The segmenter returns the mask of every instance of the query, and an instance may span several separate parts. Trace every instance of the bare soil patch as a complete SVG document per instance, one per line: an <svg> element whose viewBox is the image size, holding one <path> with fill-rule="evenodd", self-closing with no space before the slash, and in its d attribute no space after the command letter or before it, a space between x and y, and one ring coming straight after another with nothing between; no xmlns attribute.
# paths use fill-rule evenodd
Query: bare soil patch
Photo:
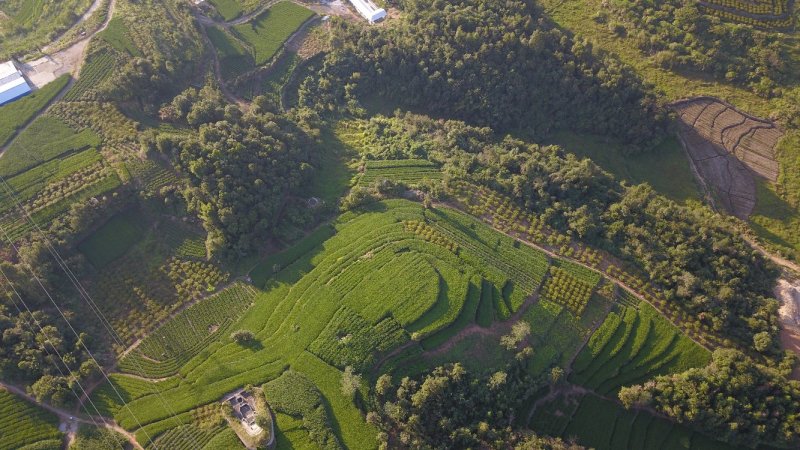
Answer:
<svg viewBox="0 0 800 450"><path fill-rule="evenodd" d="M792 351L800 357L800 281L790 281L786 279L780 279L775 289L776 298L780 301L781 305L779 311L779 319L781 323L781 332L780 336L781 342L784 348ZM800 365L797 365L792 374L793 379L800 380Z"/></svg>
<svg viewBox="0 0 800 450"><path fill-rule="evenodd" d="M774 123L744 113L727 103L711 97L697 97L690 99L677 101L670 106L679 116L680 125L679 136L693 164L696 174L709 189L720 206L737 217L747 219L754 209L756 200L756 178L760 177L773 182L778 180L779 167L774 150L783 133Z"/></svg>

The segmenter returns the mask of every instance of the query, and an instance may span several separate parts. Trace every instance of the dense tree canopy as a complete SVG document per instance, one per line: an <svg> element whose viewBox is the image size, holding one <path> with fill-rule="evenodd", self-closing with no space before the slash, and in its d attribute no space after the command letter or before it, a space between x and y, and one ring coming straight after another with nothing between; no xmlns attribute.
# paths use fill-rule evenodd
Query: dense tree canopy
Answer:
<svg viewBox="0 0 800 450"><path fill-rule="evenodd" d="M510 196L522 206L540 215L550 226L610 251L640 267L669 300L720 332L735 338L746 345L754 345L754 336L761 332L759 347L771 350L777 348L764 339L777 337L777 301L772 297L771 288L777 275L764 258L754 251L721 216L704 207L679 205L657 194L647 185L627 187L586 159L581 160L555 146L540 146L509 137L499 138L488 129L472 127L457 121L438 121L412 113L393 118L377 117L370 120L364 132L366 157L425 158L442 163L451 178L464 179L493 188Z"/></svg>
<svg viewBox="0 0 800 450"><path fill-rule="evenodd" d="M645 384L622 389L618 395L625 405L652 406L679 421L695 424L729 441L751 446L762 443L796 447L800 444L800 382L787 380L786 374L777 369L759 365L736 350L719 350L713 353L712 363L706 367L693 369L677 375L659 377Z"/></svg>
<svg viewBox="0 0 800 450"><path fill-rule="evenodd" d="M427 448L434 449L467 448L572 449L581 447L567 445L559 439L543 438L527 433L512 431L514 411L525 399L529 398L538 385L527 378L517 365L482 377L469 374L464 367L458 364L437 368L418 380L404 377L396 387L386 374L378 379L375 389L379 408L368 415L368 419L379 426L384 431L379 438L384 448Z"/></svg>
<svg viewBox="0 0 800 450"><path fill-rule="evenodd" d="M588 42L574 40L549 23L533 2L472 0L406 0L399 3L405 16L403 22L389 27L360 27L341 21L335 23L334 50L329 54L319 75L308 79L301 90L301 102L330 109L343 104L353 105L357 95L390 99L398 104L505 130L522 128L540 137L557 128L567 127L615 135L632 144L647 147L660 138L664 127L663 114L636 74L613 58L596 53Z"/></svg>
<svg viewBox="0 0 800 450"><path fill-rule="evenodd" d="M766 96L773 94L776 87L785 84L791 77L792 70L786 46L779 34L761 31L750 26L723 22L716 17L703 13L696 0L656 0L638 1L617 0L607 3L608 9L601 10L595 17L597 21L609 24L610 29L635 41L640 50L649 55L662 67L674 69L690 69L706 73L713 73L716 77L749 86L755 91Z"/></svg>
<svg viewBox="0 0 800 450"><path fill-rule="evenodd" d="M312 142L300 126L287 117L268 112L257 106L243 116L236 106L225 107L221 97L185 93L174 100L171 106L176 114L198 128L197 133L178 137L168 135L160 136L155 145L159 150L171 154L178 168L188 176L190 187L183 193L190 208L201 219L208 233L206 243L210 254L244 255L252 251L272 236L293 196L299 192L312 173Z"/></svg>

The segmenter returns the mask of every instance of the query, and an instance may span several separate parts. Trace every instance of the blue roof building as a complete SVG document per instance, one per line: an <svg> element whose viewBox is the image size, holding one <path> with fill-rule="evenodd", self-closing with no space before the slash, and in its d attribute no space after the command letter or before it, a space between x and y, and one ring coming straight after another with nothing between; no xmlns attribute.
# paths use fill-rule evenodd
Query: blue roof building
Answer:
<svg viewBox="0 0 800 450"><path fill-rule="evenodd" d="M7 62L0 64L0 105L3 105L30 93L32 90L25 79L11 60Z"/></svg>

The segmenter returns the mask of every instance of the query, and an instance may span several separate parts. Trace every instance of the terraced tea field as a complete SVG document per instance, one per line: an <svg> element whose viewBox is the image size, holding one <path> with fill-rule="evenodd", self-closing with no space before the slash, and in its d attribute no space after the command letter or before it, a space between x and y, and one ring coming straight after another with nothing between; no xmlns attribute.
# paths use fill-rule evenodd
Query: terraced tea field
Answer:
<svg viewBox="0 0 800 450"><path fill-rule="evenodd" d="M314 15L312 11L300 5L288 1L284 1L275 4L251 21L244 24L234 26L233 30L240 39L248 45L256 66L263 65L274 57L289 37L304 23Z"/></svg>
<svg viewBox="0 0 800 450"><path fill-rule="evenodd" d="M364 171L358 179L358 185L363 186L368 185L376 181L385 179L406 184L412 186L424 180L442 180L442 174L436 165L426 160L421 160L410 159L406 160L369 160L364 163Z"/></svg>
<svg viewBox="0 0 800 450"><path fill-rule="evenodd" d="M22 448L28 446L39 449L54 449L61 448L62 433L58 429L58 418L54 415L23 400L4 390L0 390L0 448L7 449Z"/></svg>
<svg viewBox="0 0 800 450"><path fill-rule="evenodd" d="M497 233L470 217L451 209L425 211L419 204L398 200L379 203L372 212L344 215L336 224L336 234L326 240L312 239L301 254L287 255L276 271L266 274L268 290L255 296L253 304L238 322L223 311L240 311L250 302L216 297L204 300L174 318L141 344L142 355L134 351L120 363L121 370L161 381L150 384L178 414L217 400L222 394L248 383L259 384L277 378L288 366L310 378L332 405L345 442L356 442L356 448L368 448L372 437L363 437L364 425L344 423L342 417L361 417L352 413L353 404L339 399L337 380L341 369L349 365L365 371L378 356L412 339L423 340L451 329L456 330L475 319L477 297L473 284L486 280L486 288L496 293L495 317L502 318L518 310L525 299L536 291L547 273L548 260L530 247L516 245L512 239ZM117 375L115 381L128 398L131 411L148 427L166 427L171 414L156 395L147 391L147 382ZM412 220L426 222L460 246L457 254L408 230L404 223ZM132 428L136 421L107 395L103 401L123 426ZM257 336L254 344L235 344L228 336L230 330L247 329ZM332 386L319 385L313 374L301 369L306 365L330 372ZM231 317L233 323L219 323L219 317ZM218 296L229 296L228 289Z"/></svg>

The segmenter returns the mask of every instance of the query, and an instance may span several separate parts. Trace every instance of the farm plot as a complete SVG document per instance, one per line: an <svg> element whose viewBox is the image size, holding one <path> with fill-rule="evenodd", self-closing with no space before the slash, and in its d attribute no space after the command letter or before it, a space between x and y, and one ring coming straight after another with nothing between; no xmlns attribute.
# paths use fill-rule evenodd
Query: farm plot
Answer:
<svg viewBox="0 0 800 450"><path fill-rule="evenodd" d="M3 157L3 163L0 169L0 176L13 176L42 163L46 162L63 155L100 145L100 138L90 130L76 132L67 124L55 117L44 116L39 118L16 139L9 147Z"/></svg>
<svg viewBox="0 0 800 450"><path fill-rule="evenodd" d="M79 250L85 255L94 266L100 268L125 254L144 234L143 224L134 215L130 214L119 214L113 217L88 238L78 245Z"/></svg>
<svg viewBox="0 0 800 450"><path fill-rule="evenodd" d="M313 16L314 12L300 5L287 1L282 1L272 6L248 23L234 26L233 29L239 38L249 46L255 65L260 66L270 61L278 52L289 37L305 22Z"/></svg>
<svg viewBox="0 0 800 450"><path fill-rule="evenodd" d="M91 100L98 100L97 91L103 87L105 83L111 76L121 60L117 52L106 47L93 51L88 55L81 69L79 79L67 92L64 96L64 101Z"/></svg>
<svg viewBox="0 0 800 450"><path fill-rule="evenodd" d="M184 363L203 350L209 342L229 331L231 326L255 300L256 293L254 289L238 282L222 291L187 308L142 341L138 349L130 353L119 362L120 370L149 378L160 378L174 374Z"/></svg>
<svg viewBox="0 0 800 450"><path fill-rule="evenodd" d="M621 405L591 394L580 396L558 396L536 407L529 426L539 433L566 438L575 437L579 444L600 450L649 449L676 450L681 449L730 449L728 445L696 432L684 426L654 416L645 411L625 410Z"/></svg>
<svg viewBox="0 0 800 450"><path fill-rule="evenodd" d="M309 347L309 351L328 363L340 369L350 366L360 373L375 363L374 352L384 352L401 345L409 339L408 335L394 318L388 317L373 325L345 305L333 316L331 321L317 338ZM370 355L366 359L363 355Z"/></svg>
<svg viewBox="0 0 800 450"><path fill-rule="evenodd" d="M200 249L202 238L179 224L169 224L169 218L164 218L160 227L154 229L148 226L148 230L125 254L109 263L97 268L88 289L92 296L98 299L113 299L113 301L99 301L98 305L126 346L131 343L184 304L213 292L221 284L228 280L229 275L218 268L214 263L195 259L193 255L201 252L205 256L204 248ZM122 351L122 347L115 350Z"/></svg>
<svg viewBox="0 0 800 450"><path fill-rule="evenodd" d="M587 345L578 355L573 365L573 373L569 380L590 388L603 395L612 395L622 386L638 383L655 376L683 371L693 367L701 367L710 361L710 352L695 343L675 328L647 304L641 304L638 309L624 306L619 306L616 312L610 313L602 324L591 337Z"/></svg>
<svg viewBox="0 0 800 450"><path fill-rule="evenodd" d="M9 146L0 172L0 176L11 176L8 183L15 196L4 195L0 205L0 223L12 239L19 239L34 229L33 222L40 227L46 227L54 220L68 211L73 204L86 201L93 197L102 195L117 188L122 183L113 168L104 162L95 148L101 143L99 137L89 129L77 132L59 119L44 115L38 119Z"/></svg>
<svg viewBox="0 0 800 450"><path fill-rule="evenodd" d="M6 60L12 56L29 54L49 43L54 37L68 30L91 5L93 0L63 0L56 2L44 0L6 0L0 4L0 11L5 16L4 20L0 20L0 35L4 44L0 50L0 60Z"/></svg>
<svg viewBox="0 0 800 450"><path fill-rule="evenodd" d="M368 185L376 181L385 180L390 180L413 186L425 180L438 180L442 179L442 174L438 167L432 162L425 160L372 160L364 162L364 173L358 178L358 185L363 186Z"/></svg>
<svg viewBox="0 0 800 450"><path fill-rule="evenodd" d="M703 0L699 2L702 10L709 14L714 15L722 19L742 23L769 30L791 30L794 26L794 19L792 15L792 2L788 0Z"/></svg>
<svg viewBox="0 0 800 450"><path fill-rule="evenodd" d="M40 89L23 98L0 107L0 146L6 145L11 137L29 121L43 108L66 86L70 79L69 75L63 75Z"/></svg>
<svg viewBox="0 0 800 450"><path fill-rule="evenodd" d="M450 332L474 320L478 295L473 286L480 283L482 273L502 280L500 293L508 280L517 280L526 293L534 291L547 270L548 260L531 249L518 247L479 222L470 222L463 214L453 211L434 218L419 204L401 200L379 202L369 211L345 214L335 223L336 234L320 243L313 239L296 252L288 251L271 276L267 291L257 296L253 306L227 330L244 329L254 333L256 339L247 345L233 342L227 332L219 333L198 347L205 347L198 353L188 346L167 351L178 367L163 371L152 371L148 376L180 374L161 385L160 395L132 393L126 402L129 408L110 407L119 423L132 430L136 424L131 412L145 425L155 427L171 415L161 402L161 398L177 413L181 414L213 401L223 394L246 384L268 383L278 377L289 367L313 381L330 406L326 411L340 426L342 443L352 448L372 448L374 432L368 432L361 415L350 400L343 397L339 386L340 368L349 365L366 373L377 352L389 351L407 341L412 334L423 340L443 332ZM483 254L497 253L495 266L472 266L479 259L462 250L456 254L406 229L405 223L412 220L433 222L455 242L475 240L473 233L483 240L471 243L472 251ZM170 320L157 331L175 329L188 333L192 326L178 317ZM158 360L161 350L154 349L146 357ZM559 326L573 326L564 318L559 318ZM516 296L506 287L510 299ZM124 369L129 370L127 362L123 360Z"/></svg>
<svg viewBox="0 0 800 450"><path fill-rule="evenodd" d="M771 122L746 115L729 105L713 98L700 97L675 103L671 106L678 114L681 122L680 135L684 146L692 159L700 177L715 193L727 210L738 218L747 219L755 207L756 190L754 173L774 183L778 177L779 166L774 149L784 133Z"/></svg>
<svg viewBox="0 0 800 450"><path fill-rule="evenodd" d="M245 44L228 31L219 27L211 26L206 29L206 32L215 49L220 64L221 74L225 80L230 80L235 78L254 68L255 64L254 56L247 49Z"/></svg>
<svg viewBox="0 0 800 450"><path fill-rule="evenodd" d="M30 445L35 445L39 448L57 449L61 447L62 435L58 429L58 418L54 415L23 400L4 390L0 390L0 448L7 449L20 448Z"/></svg>
<svg viewBox="0 0 800 450"><path fill-rule="evenodd" d="M580 316L587 305L593 293L594 285L585 282L575 277L565 270L554 266L549 269L551 275L544 284L543 293L544 298L554 301L563 305L570 309L575 315Z"/></svg>

